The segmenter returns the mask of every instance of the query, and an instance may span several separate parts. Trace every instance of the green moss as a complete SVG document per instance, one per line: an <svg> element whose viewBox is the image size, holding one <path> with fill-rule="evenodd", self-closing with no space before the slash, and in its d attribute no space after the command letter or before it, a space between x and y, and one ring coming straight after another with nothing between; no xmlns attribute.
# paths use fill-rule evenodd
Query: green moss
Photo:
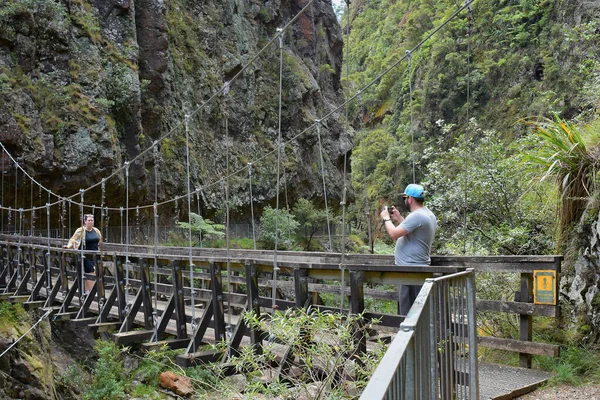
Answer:
<svg viewBox="0 0 600 400"><path fill-rule="evenodd" d="M15 119L20 130L24 133L28 133L30 129L29 127L30 121L30 119L25 116L22 115L14 112L13 116Z"/></svg>

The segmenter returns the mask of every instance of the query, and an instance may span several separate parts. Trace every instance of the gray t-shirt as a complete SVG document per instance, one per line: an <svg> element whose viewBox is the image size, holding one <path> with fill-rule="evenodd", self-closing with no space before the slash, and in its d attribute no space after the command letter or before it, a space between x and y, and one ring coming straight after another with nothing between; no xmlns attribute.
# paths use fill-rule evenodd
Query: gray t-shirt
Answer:
<svg viewBox="0 0 600 400"><path fill-rule="evenodd" d="M437 220L435 216L427 207L423 207L412 212L404 219L404 221L399 225L410 233L398 239L395 248L395 261L396 265L429 265L431 261L430 256L431 247L437 226Z"/></svg>

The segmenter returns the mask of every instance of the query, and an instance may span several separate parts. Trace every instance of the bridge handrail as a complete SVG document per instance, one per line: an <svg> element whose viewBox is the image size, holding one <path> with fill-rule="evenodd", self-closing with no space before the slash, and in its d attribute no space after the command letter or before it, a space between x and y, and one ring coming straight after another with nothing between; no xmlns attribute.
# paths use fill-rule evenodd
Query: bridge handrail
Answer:
<svg viewBox="0 0 600 400"><path fill-rule="evenodd" d="M398 332L359 399L366 400L436 399L443 398L479 399L477 360L477 336L475 320L475 281L473 268L466 271L426 281ZM458 316L463 321L453 334L450 330L458 322Z"/></svg>

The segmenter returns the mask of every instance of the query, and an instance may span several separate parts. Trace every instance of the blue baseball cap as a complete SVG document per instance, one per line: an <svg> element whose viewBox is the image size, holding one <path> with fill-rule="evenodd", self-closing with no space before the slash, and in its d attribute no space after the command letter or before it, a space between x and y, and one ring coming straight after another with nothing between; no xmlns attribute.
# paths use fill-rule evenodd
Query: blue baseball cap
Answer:
<svg viewBox="0 0 600 400"><path fill-rule="evenodd" d="M424 199L425 195L425 192L423 186L416 184L409 184L406 188L402 196L407 196L416 198L420 199Z"/></svg>

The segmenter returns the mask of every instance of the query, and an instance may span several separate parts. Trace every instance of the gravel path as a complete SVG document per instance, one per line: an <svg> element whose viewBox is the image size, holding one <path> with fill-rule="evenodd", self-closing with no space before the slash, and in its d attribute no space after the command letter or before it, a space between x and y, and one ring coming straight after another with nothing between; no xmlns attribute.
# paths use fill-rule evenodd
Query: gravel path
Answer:
<svg viewBox="0 0 600 400"><path fill-rule="evenodd" d="M600 385L594 384L595 385L573 386L564 385L542 388L524 396L518 397L518 399L525 400L560 400L564 399L573 400L600 400Z"/></svg>

